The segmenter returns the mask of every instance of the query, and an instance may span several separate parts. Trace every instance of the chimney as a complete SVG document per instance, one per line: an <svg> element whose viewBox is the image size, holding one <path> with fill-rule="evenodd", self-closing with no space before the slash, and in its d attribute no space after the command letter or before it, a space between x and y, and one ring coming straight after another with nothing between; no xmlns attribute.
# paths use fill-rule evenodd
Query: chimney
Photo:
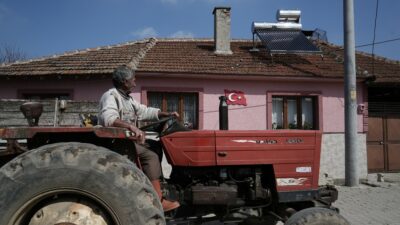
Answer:
<svg viewBox="0 0 400 225"><path fill-rule="evenodd" d="M215 7L213 11L214 17L214 33L215 53L218 54L224 55L228 55L232 54L232 52L230 48L230 25L231 21L230 14L230 7Z"/></svg>

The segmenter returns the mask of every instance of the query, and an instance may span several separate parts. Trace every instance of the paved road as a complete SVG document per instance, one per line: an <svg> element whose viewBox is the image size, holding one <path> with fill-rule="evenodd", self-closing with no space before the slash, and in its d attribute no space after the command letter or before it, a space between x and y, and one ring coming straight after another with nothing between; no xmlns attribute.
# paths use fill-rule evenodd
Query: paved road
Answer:
<svg viewBox="0 0 400 225"><path fill-rule="evenodd" d="M369 185L361 185L358 187L350 187L338 186L339 194L339 200L333 204L340 209L340 213L353 225L400 225L400 182L373 182Z"/></svg>

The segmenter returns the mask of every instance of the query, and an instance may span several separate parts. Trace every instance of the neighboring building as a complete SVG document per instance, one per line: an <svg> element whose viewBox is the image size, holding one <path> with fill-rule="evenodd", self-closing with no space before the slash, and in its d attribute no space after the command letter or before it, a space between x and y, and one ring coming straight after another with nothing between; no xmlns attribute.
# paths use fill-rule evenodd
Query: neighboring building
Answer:
<svg viewBox="0 0 400 225"><path fill-rule="evenodd" d="M143 103L169 110L179 111L185 123L195 129L218 129L218 116L219 96L231 94L232 103L243 103L229 106L229 129L248 130L281 129L314 129L323 131L321 166L321 184L330 179L344 180L344 89L343 48L324 42L316 42L322 53L314 54L278 54L270 55L259 42L255 42L258 51L254 51L253 40L229 40L229 21L216 21L217 26L222 24L223 34L216 32L215 39L151 39L117 45L77 51L57 56L0 66L0 98L12 99L16 98L33 99L54 98L97 101L103 93L112 86L111 81L111 73L118 65L129 65L137 70L137 86L132 95ZM399 91L400 77L400 63L381 58L374 58L367 54L357 52L358 154L360 158L358 168L362 179L366 178L368 168L372 170L400 171L400 108L383 111L377 106L386 100L382 94L390 86L389 96L393 96L389 105L400 105ZM381 123L383 128L368 126L368 92L373 93L374 116L372 124Z"/></svg>

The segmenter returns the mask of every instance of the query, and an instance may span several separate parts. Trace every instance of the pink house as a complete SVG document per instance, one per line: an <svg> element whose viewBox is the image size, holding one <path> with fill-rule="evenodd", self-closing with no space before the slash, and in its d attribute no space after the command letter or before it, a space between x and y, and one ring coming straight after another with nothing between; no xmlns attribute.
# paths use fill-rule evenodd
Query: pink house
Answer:
<svg viewBox="0 0 400 225"><path fill-rule="evenodd" d="M46 98L58 98L97 101L103 93L112 86L110 78L113 70L120 65L129 65L136 69L137 86L132 95L143 103L165 109L179 111L183 118L183 122L195 129L219 129L218 113L219 96L232 93L230 100L237 101L238 91L247 104L233 104L229 106L229 129L240 130L285 129L317 129L323 131L323 140L321 164L321 183L344 179L344 125L343 48L324 42L314 43L322 51L317 54L305 54L291 53L270 55L260 41L255 42L256 52L252 40L230 40L229 29L221 35L217 30L229 28L229 21L217 21L218 10L223 10L229 14L229 8L218 8L216 12L216 32L215 39L151 39L66 53L61 55L0 66L0 98L5 99L23 98L27 99ZM378 153L369 149L367 139L372 128L368 126L368 93L371 87L378 91L394 82L400 83L400 63L379 58L375 59L368 55L357 53L358 150L360 178L365 179L369 170L393 171L400 170L400 163L390 161L391 157L400 156L400 149L388 151L389 145ZM383 162L376 161L375 155L382 157ZM400 121L396 127L392 128L400 130ZM371 76L372 66L375 74Z"/></svg>

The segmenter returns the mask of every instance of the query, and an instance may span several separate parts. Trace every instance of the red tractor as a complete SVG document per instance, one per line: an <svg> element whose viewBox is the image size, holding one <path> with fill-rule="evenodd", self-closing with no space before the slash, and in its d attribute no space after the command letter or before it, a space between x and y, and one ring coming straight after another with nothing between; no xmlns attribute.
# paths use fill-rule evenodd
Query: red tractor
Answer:
<svg viewBox="0 0 400 225"><path fill-rule="evenodd" d="M89 127L36 127L40 112L40 104L27 104L25 113L31 126L0 128L0 139L7 140L7 149L0 152L0 225L107 225L160 224L200 224L210 220L219 220L225 223L231 222L243 224L275 224L280 220L287 225L302 224L315 224L334 225L349 224L331 205L337 198L337 190L330 186L318 187L321 139L321 131L270 130L266 131L200 130L189 130L173 118L167 118L141 128L144 130L157 132L166 157L172 168L171 176L163 181L163 193L168 198L178 200L182 206L173 212L164 215L158 198L149 181L140 169L134 149L133 139L128 131L121 128ZM22 147L18 140L26 140L26 145ZM222 121L226 121L226 117L222 117Z"/></svg>

